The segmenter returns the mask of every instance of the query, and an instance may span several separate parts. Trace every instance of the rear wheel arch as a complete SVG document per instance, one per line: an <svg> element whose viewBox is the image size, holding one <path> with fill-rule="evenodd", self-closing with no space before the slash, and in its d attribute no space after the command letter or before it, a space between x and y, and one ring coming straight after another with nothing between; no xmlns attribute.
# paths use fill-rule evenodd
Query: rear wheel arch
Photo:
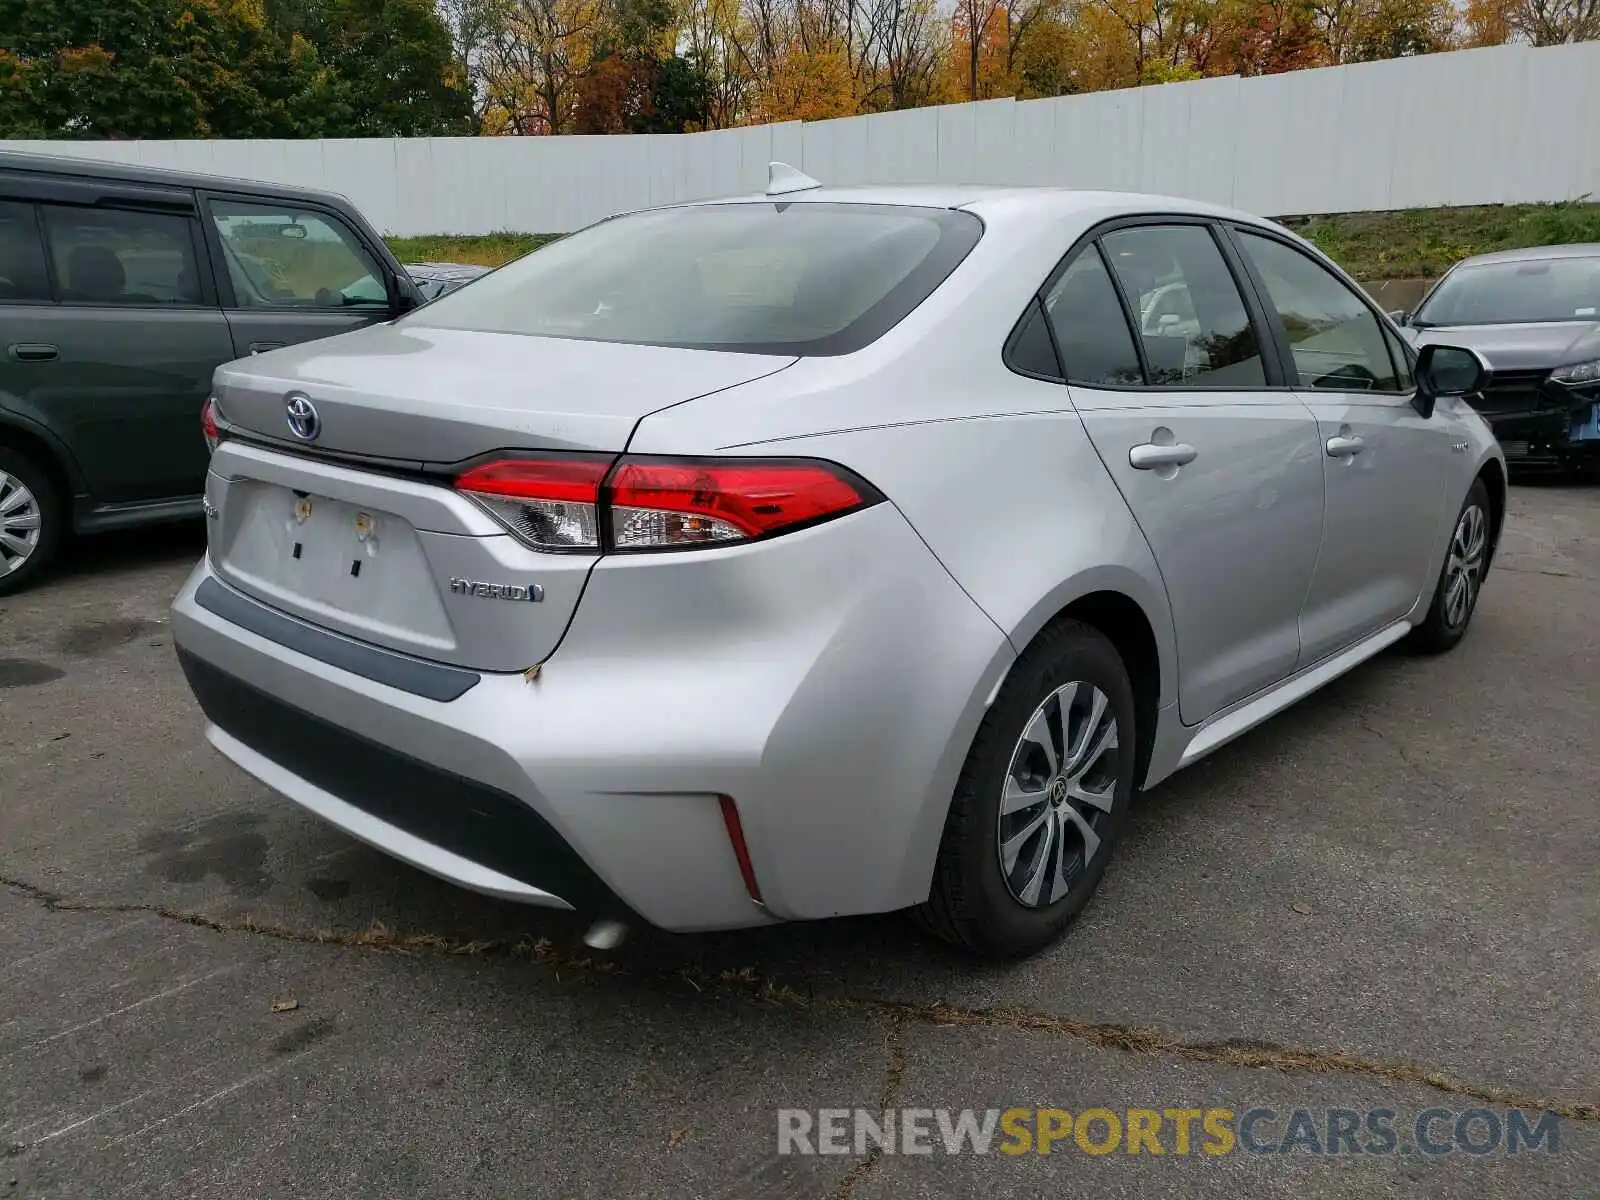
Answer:
<svg viewBox="0 0 1600 1200"><path fill-rule="evenodd" d="M1142 786L1151 759L1165 688L1176 695L1175 653L1164 669L1163 643L1157 628L1166 629L1170 650L1170 626L1158 626L1145 605L1114 585L1078 592L1036 623L1024 637L1014 630L1010 637L1019 658L1048 631L1066 619L1091 626L1110 640L1123 662L1133 686L1137 737L1135 787ZM1010 672L995 683L990 698L991 704Z"/></svg>
<svg viewBox="0 0 1600 1200"><path fill-rule="evenodd" d="M1135 786L1142 786L1153 750L1162 690L1161 655L1154 627L1143 607L1125 593L1106 590L1088 593L1067 604L1048 625L1053 625L1062 620L1075 620L1095 628L1112 643L1122 660L1133 687L1135 712L1136 753Z"/></svg>

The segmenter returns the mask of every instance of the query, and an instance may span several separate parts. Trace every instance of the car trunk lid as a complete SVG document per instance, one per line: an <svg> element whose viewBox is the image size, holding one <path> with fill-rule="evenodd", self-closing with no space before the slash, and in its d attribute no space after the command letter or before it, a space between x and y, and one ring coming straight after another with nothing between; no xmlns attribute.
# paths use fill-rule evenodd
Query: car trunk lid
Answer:
<svg viewBox="0 0 1600 1200"><path fill-rule="evenodd" d="M499 448L620 451L638 420L648 413L776 372L796 361L787 357L447 329L402 323L376 326L235 361L220 367L215 378L219 402L225 419L259 437L321 450L407 462L454 463ZM316 413L317 429L313 439L295 435L287 421L287 403L295 395L305 396Z"/></svg>
<svg viewBox="0 0 1600 1200"><path fill-rule="evenodd" d="M457 464L492 451L622 451L639 416L782 369L793 359L427 329L414 334L381 328L237 362L218 370L217 395L224 436L212 458L206 493L211 563L223 582L291 616L356 639L433 661L492 671L519 671L544 660L559 643L596 559L594 554L539 552L515 538L479 503L452 486ZM316 411L315 437L295 443L286 417L286 396L306 397Z"/></svg>

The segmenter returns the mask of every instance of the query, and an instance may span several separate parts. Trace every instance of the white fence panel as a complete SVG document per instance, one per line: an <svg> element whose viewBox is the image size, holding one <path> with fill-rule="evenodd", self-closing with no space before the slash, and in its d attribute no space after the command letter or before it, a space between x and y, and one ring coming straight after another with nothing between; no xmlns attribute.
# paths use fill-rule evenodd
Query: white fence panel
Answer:
<svg viewBox="0 0 1600 1200"><path fill-rule="evenodd" d="M1341 180L1340 187L1348 211L1381 210L1390 207L1395 167L1414 139L1407 131L1415 118L1400 111L1404 101L1408 62L1396 60L1361 64L1346 68L1345 81L1340 103L1342 116L1336 136L1320 168Z"/></svg>
<svg viewBox="0 0 1600 1200"><path fill-rule="evenodd" d="M794 122L689 135L223 141L0 142L1 148L143 164L338 191L349 196L386 233L568 232L618 210L760 190L770 159L785 161L828 183L961 183L1040 184L1161 192L1221 202L1270 215L1560 200L1600 194L1600 139L1593 130L1600 103L1600 42L1537 49L1509 46L1244 79L1234 77L1023 102L1006 99L808 123Z"/></svg>
<svg viewBox="0 0 1600 1200"><path fill-rule="evenodd" d="M1282 158L1274 165L1282 176L1278 213L1345 212L1356 208L1358 172L1336 172L1330 165L1341 135L1365 136L1367 131L1354 128L1341 113L1346 72L1330 68L1303 72L1305 80L1295 80L1287 89Z"/></svg>
<svg viewBox="0 0 1600 1200"><path fill-rule="evenodd" d="M1290 135L1289 110L1293 86L1287 74L1241 80L1237 109L1233 191L1232 204L1249 211L1266 214L1284 214L1291 211L1284 207L1285 181L1285 163Z"/></svg>
<svg viewBox="0 0 1600 1200"><path fill-rule="evenodd" d="M1600 111L1600 65L1591 42L1530 51L1524 58L1519 91L1500 100L1510 106L1497 118L1494 141L1477 141L1459 151L1492 163L1492 170L1506 190L1505 202L1530 202L1545 198L1574 198L1587 194L1600 200L1600 139L1595 130L1596 113Z"/></svg>
<svg viewBox="0 0 1600 1200"><path fill-rule="evenodd" d="M828 122L832 141L833 161L832 172L824 178L842 185L860 185L882 181L872 163L868 141L868 124L859 118L847 118Z"/></svg>
<svg viewBox="0 0 1600 1200"><path fill-rule="evenodd" d="M1007 98L974 105L973 137L969 173L961 182L992 182L1005 184L1020 182L1014 164L1017 152L1015 121L1016 101Z"/></svg>
<svg viewBox="0 0 1600 1200"><path fill-rule="evenodd" d="M938 174L939 117L937 108L921 108L870 116L860 119L867 130L868 151L882 179L896 182L936 179Z"/></svg>
<svg viewBox="0 0 1600 1200"><path fill-rule="evenodd" d="M1188 98L1188 120L1185 143L1177 152L1176 159L1181 176L1177 189L1189 197L1225 204L1233 202L1240 79L1231 76L1204 80L1185 85L1182 91Z"/></svg>
<svg viewBox="0 0 1600 1200"><path fill-rule="evenodd" d="M937 181L947 183L971 182L973 167L973 143L977 104L941 107L936 110L938 122L938 144Z"/></svg>
<svg viewBox="0 0 1600 1200"><path fill-rule="evenodd" d="M1137 93L1141 101L1138 188L1142 191L1160 194L1177 194L1189 187L1188 150L1190 134L1190 87L1163 87Z"/></svg>
<svg viewBox="0 0 1600 1200"><path fill-rule="evenodd" d="M1055 124L1058 106L1051 100L1020 101L1013 106L1014 140L1008 148L1011 166L1004 181L1024 185L1047 185L1054 182Z"/></svg>

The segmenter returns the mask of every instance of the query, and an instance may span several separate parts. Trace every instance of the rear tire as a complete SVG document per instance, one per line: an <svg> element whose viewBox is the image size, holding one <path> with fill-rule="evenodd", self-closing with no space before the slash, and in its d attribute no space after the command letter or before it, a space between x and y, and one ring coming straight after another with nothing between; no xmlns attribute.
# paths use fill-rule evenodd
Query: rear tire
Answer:
<svg viewBox="0 0 1600 1200"><path fill-rule="evenodd" d="M60 544L62 529L62 509L59 494L48 473L27 457L7 447L0 446L0 596L15 592L36 581L50 565Z"/></svg>
<svg viewBox="0 0 1600 1200"><path fill-rule="evenodd" d="M1133 691L1124 663L1112 643L1094 627L1064 618L1049 626L1018 660L978 730L958 782L944 830L929 897L912 915L930 932L965 949L993 957L1014 958L1033 954L1055 941L1086 906L1098 886L1132 804L1136 745Z"/></svg>
<svg viewBox="0 0 1600 1200"><path fill-rule="evenodd" d="M1457 645L1465 634L1477 604L1488 565L1493 533L1490 499L1486 485L1481 478L1475 479L1452 526L1446 556L1429 610L1424 622L1413 630L1406 640L1406 648L1421 654L1443 653Z"/></svg>

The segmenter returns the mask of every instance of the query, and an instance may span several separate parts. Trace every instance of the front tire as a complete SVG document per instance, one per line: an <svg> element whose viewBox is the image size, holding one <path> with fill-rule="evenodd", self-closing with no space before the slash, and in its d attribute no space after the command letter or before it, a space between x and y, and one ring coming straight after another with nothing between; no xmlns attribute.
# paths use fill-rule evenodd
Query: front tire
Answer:
<svg viewBox="0 0 1600 1200"><path fill-rule="evenodd" d="M1048 627L1018 660L976 735L959 780L944 831L928 901L913 912L923 926L949 942L987 956L1013 958L1032 954L1054 942L1088 903L1100 881L1131 806L1135 765L1134 693L1122 658L1103 633L1079 621L1063 619Z"/></svg>
<svg viewBox="0 0 1600 1200"><path fill-rule="evenodd" d="M1474 480L1452 528L1451 539L1429 611L1423 623L1415 628L1407 639L1407 647L1423 655L1441 653L1452 649L1464 636L1476 607L1488 564L1493 528L1488 490L1482 478Z"/></svg>
<svg viewBox="0 0 1600 1200"><path fill-rule="evenodd" d="M0 595L12 593L29 585L45 571L54 557L60 542L62 522L60 497L48 474L30 459L11 449L0 445Z"/></svg>

